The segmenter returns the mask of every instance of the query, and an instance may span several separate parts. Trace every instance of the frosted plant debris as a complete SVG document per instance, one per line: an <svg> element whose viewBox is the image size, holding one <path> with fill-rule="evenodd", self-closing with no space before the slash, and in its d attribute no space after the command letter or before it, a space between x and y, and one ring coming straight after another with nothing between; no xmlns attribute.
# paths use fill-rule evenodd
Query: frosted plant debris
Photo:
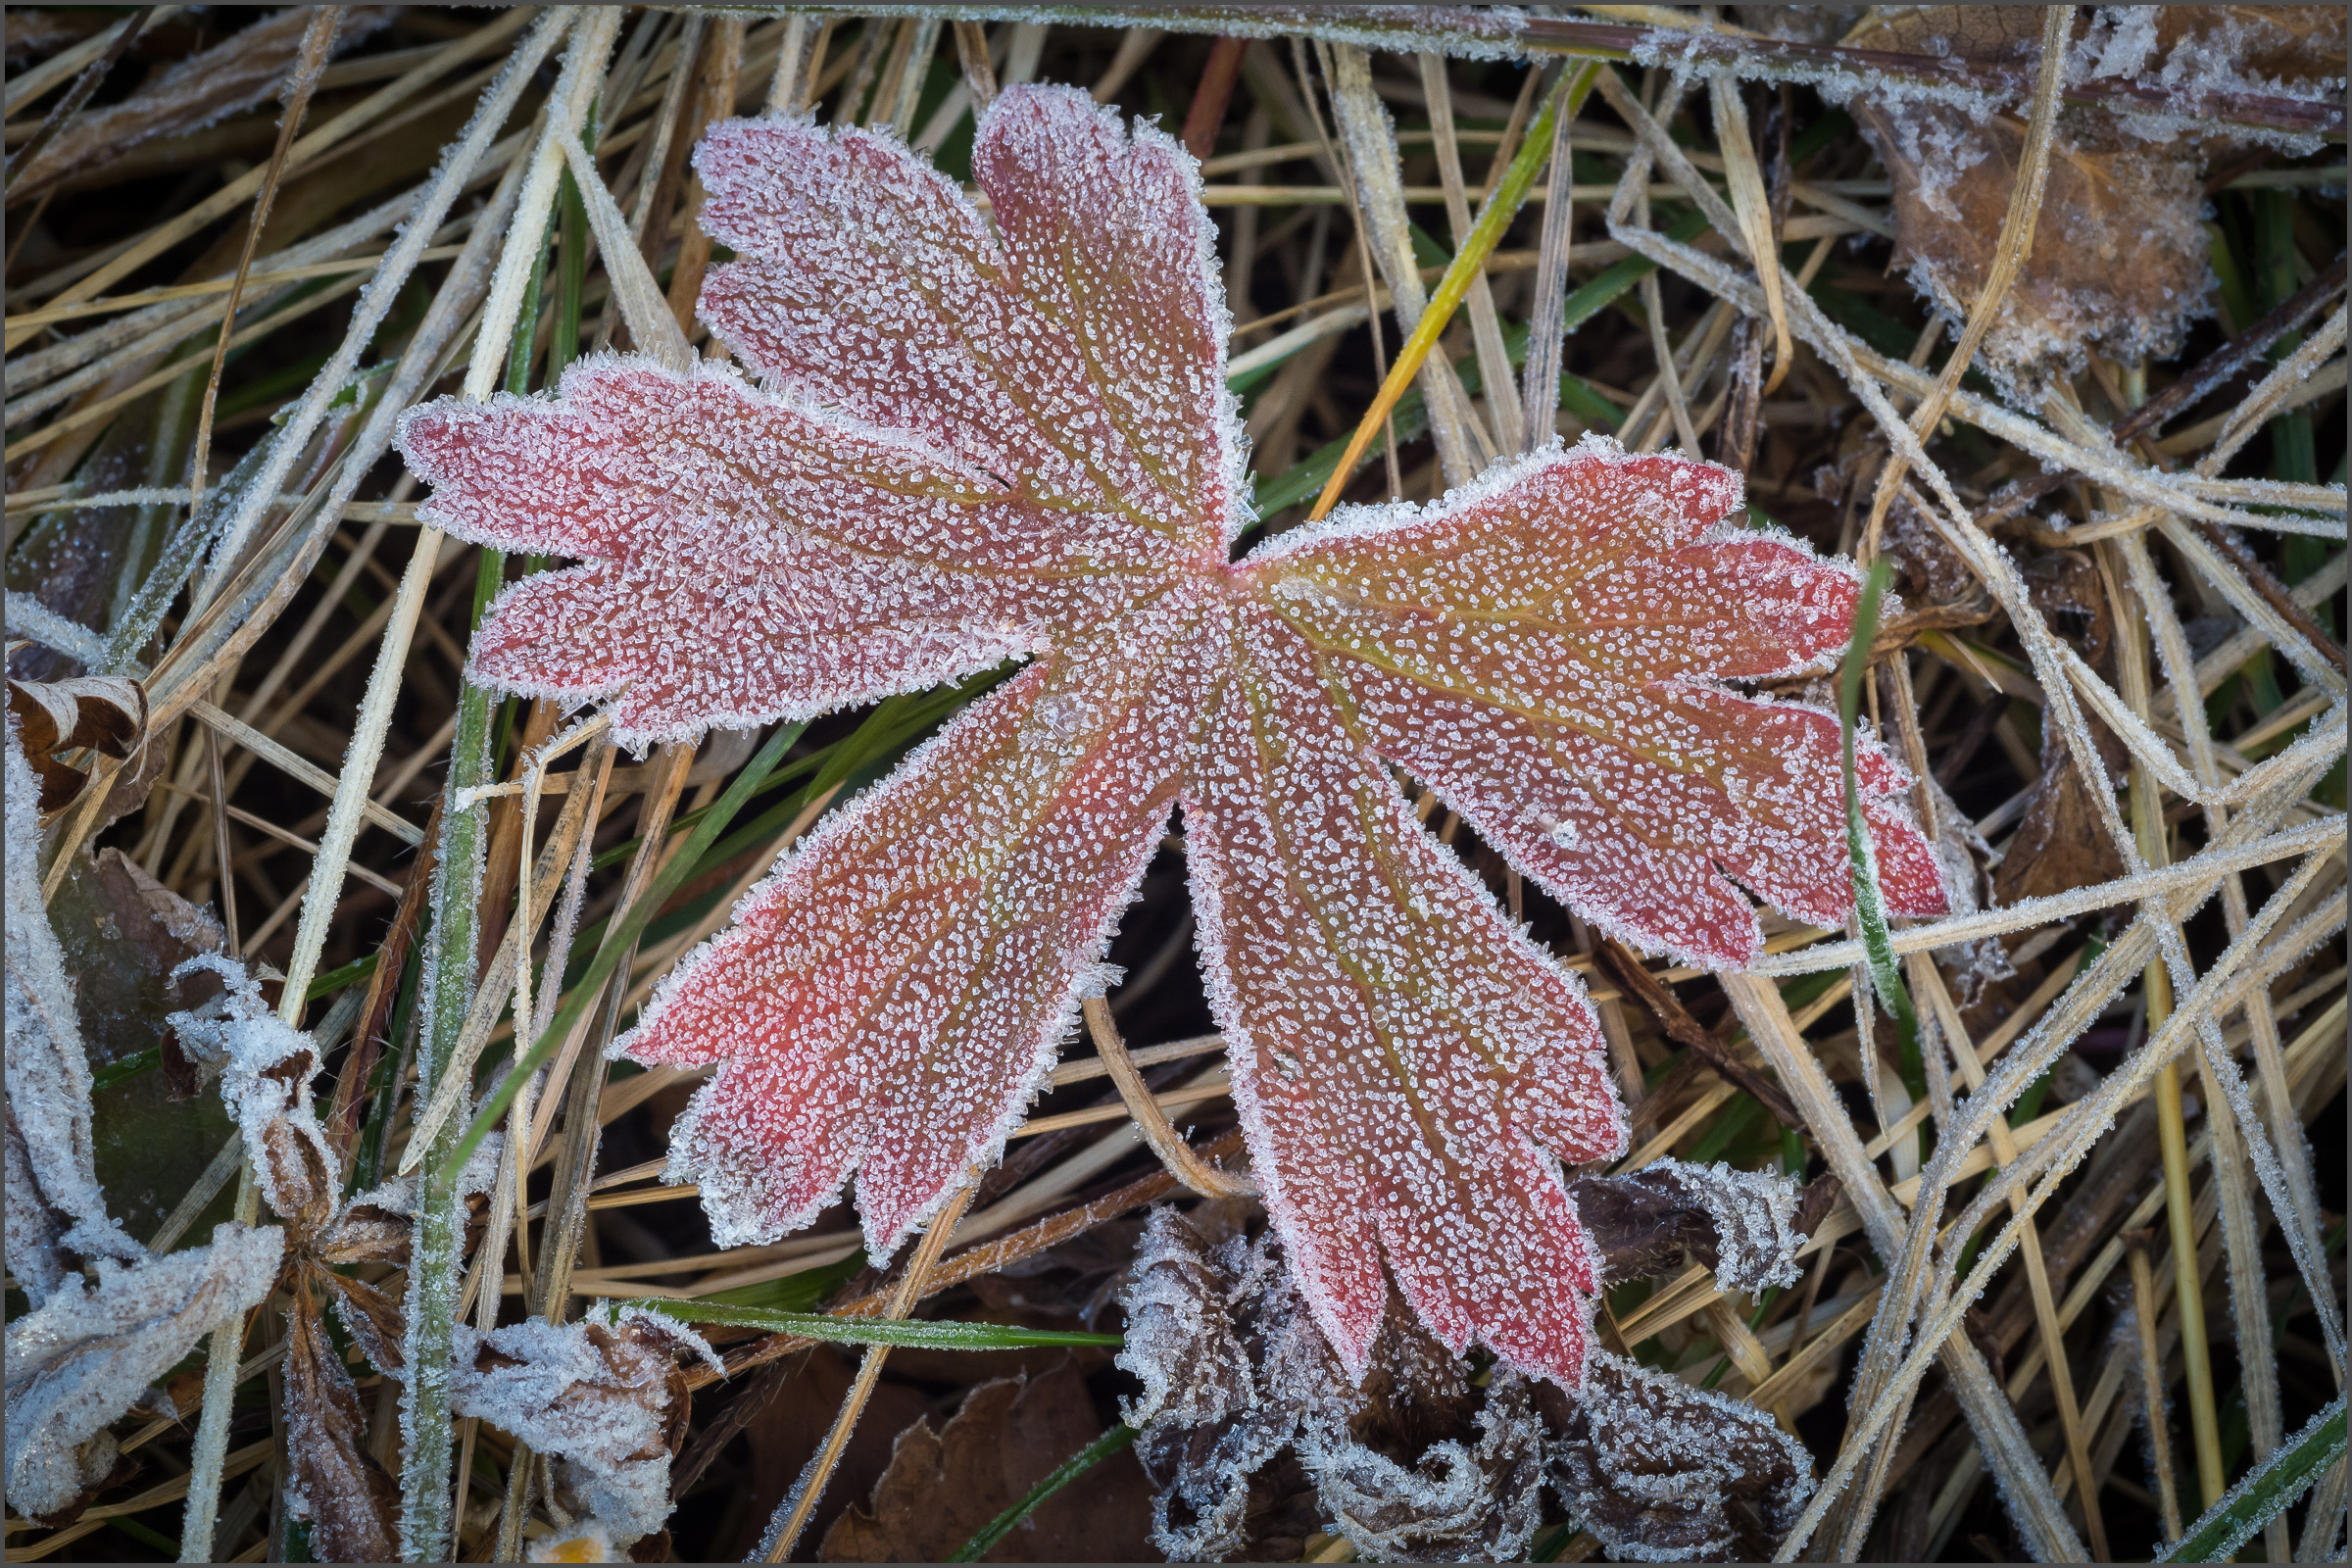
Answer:
<svg viewBox="0 0 2352 1568"><path fill-rule="evenodd" d="M209 954L189 960L173 971L174 980L204 969L219 975L226 987L222 996L203 1010L172 1013L167 1021L192 1058L220 1072L222 1098L243 1138L257 1179L272 1208L307 1234L320 1229L335 1211L342 1184L339 1165L315 1115L309 1084L320 1068L316 1042L282 1021L262 996L258 983L236 959Z"/></svg>
<svg viewBox="0 0 2352 1568"><path fill-rule="evenodd" d="M43 897L38 787L25 756L19 720L13 705L6 718L6 971L5 975L9 1267L36 1307L60 1288L74 1257L139 1261L145 1252L110 1215L93 1167L90 1071L77 1018L74 982L67 973Z"/></svg>
<svg viewBox="0 0 2352 1568"><path fill-rule="evenodd" d="M671 1179L696 1181L720 1243L764 1242L808 1223L854 1177L871 1256L886 1257L966 1169L992 1161L1046 1073L1172 811L1182 809L1202 959L1255 1172L1312 1323L1353 1378L1369 1370L1396 1284L1449 1351L1475 1342L1573 1386L1587 1350L1592 1262L1555 1165L1621 1152L1625 1130L1582 986L1501 916L1483 884L1413 818L1392 768L1429 783L1534 882L1624 940L1720 967L1761 952L1754 894L1796 918L1836 925L1850 907L1833 715L1723 685L1821 668L1848 639L1856 576L1784 536L1717 528L1741 498L1726 469L1590 442L1505 464L1429 507L1354 508L1230 562L1247 511L1241 433L1224 376L1228 322L1196 164L1169 138L1067 90L1017 86L994 100L972 153L990 218L892 137L788 120L722 122L698 149L709 229L738 255L706 284L700 310L756 375L604 356L572 365L557 398L432 403L405 416L402 452L435 490L419 515L471 541L580 559L508 589L476 637L472 673L504 690L609 706L616 738L633 746L814 714L1027 658L1029 664L815 832L660 990L620 1049L647 1064L721 1065L673 1130ZM1945 906L1932 851L1902 812L1903 775L1874 745L1859 765L1891 908L1926 915Z"/></svg>
<svg viewBox="0 0 2352 1568"><path fill-rule="evenodd" d="M478 1416L559 1461L558 1478L618 1547L661 1530L670 1511L669 1466L686 1434L690 1399L676 1357L691 1352L717 1368L716 1358L701 1338L663 1314L617 1306L571 1324L555 1325L536 1318L487 1332L458 1325L450 1401L455 1414Z"/></svg>
<svg viewBox="0 0 2352 1568"><path fill-rule="evenodd" d="M2208 163L2243 151L2251 133L2214 124L2198 106L2210 91L2252 91L2317 101L2341 101L2346 29L2342 7L2115 6L2086 9L2068 61L2069 79L2127 76L2179 95L2177 112L2128 113L2075 106L2060 112L2035 244L1999 307L1981 361L2012 397L2036 404L2057 377L2081 373L2090 348L2123 363L2177 355L2188 324L2211 310L2203 182ZM1911 86L1857 82L1845 98L1893 178L1898 257L1922 297L1956 325L1965 319L1991 264L2026 136L2018 105L1954 105ZM2030 74L2037 66L2040 14L2031 8L1920 6L1881 9L1847 43L1918 54L1932 48Z"/></svg>
<svg viewBox="0 0 2352 1568"><path fill-rule="evenodd" d="M1558 1436L1550 1450L1553 1476L1575 1516L1619 1559L1673 1562L1736 1554L1765 1558L1814 1491L1809 1454L1796 1439L1779 1430L1769 1413L1650 1370L1625 1357L1596 1351L1584 1386L1573 1397L1540 1386L1537 1393ZM1751 1510L1763 1527L1763 1540L1742 1540L1738 1514Z"/></svg>
<svg viewBox="0 0 2352 1568"><path fill-rule="evenodd" d="M1604 1276L1610 1280L1666 1274L1682 1268L1685 1254L1714 1270L1717 1288L1727 1294L1755 1295L1770 1287L1795 1285L1800 1276L1795 1253L1808 1238L1794 1229L1801 1193L1791 1178L1770 1171L1743 1171L1721 1162L1703 1166L1666 1158L1628 1174L1578 1179L1571 1187L1571 1198L1600 1256Z"/></svg>
<svg viewBox="0 0 2352 1568"><path fill-rule="evenodd" d="M1156 1489L1153 1543L1177 1561L1257 1554L1264 1500L1296 1464L1324 1511L1367 1556L1397 1560L1515 1557L1523 1553L1538 1520L1545 1437L1523 1379L1504 1366L1482 1393L1471 1388L1464 1365L1393 1302L1359 1387L1316 1328L1272 1234L1208 1250L1192 1224L1171 1207L1152 1213L1122 1301L1129 1328L1119 1366L1144 1380L1147 1396L1123 1413L1142 1428L1136 1452Z"/></svg>
<svg viewBox="0 0 2352 1568"><path fill-rule="evenodd" d="M275 1282L285 1235L281 1230L222 1224L209 1246L127 1266L109 1258L98 1259L95 1287L71 1277L35 1309L6 1325L7 1497L12 1506L33 1519L58 1519L115 1468L115 1441L105 1430L212 1330L261 1302Z"/></svg>

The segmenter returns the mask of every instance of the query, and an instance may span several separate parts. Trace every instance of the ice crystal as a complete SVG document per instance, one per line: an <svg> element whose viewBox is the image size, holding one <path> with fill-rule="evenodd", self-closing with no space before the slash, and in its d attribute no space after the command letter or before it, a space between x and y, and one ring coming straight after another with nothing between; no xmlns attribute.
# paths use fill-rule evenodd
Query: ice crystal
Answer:
<svg viewBox="0 0 2352 1568"><path fill-rule="evenodd" d="M1848 640L1856 576L1785 535L1718 526L1741 502L1736 474L1594 442L1508 463L1430 507L1353 508L1233 562L1247 511L1242 434L1223 379L1228 322L1196 164L1169 138L1057 87L1004 91L980 122L972 163L990 217L892 137L784 119L718 124L698 150L707 226L738 256L706 284L701 312L756 375L606 357L573 365L555 400L440 401L407 416L401 449L434 490L423 515L468 540L580 559L508 589L475 641L472 673L509 690L609 705L617 737L636 745L817 713L1028 657L1029 665L817 830L662 987L622 1049L642 1062L721 1066L672 1135L672 1176L697 1182L721 1244L766 1241L808 1222L854 1176L872 1255L886 1256L965 1169L993 1158L1044 1076L1172 810L1183 811L1205 975L1259 1183L1313 1318L1352 1375L1366 1370L1396 1278L1411 1307L1448 1348L1474 1340L1572 1385L1585 1355L1592 1267L1556 1166L1619 1152L1626 1137L1595 1020L1577 982L1500 914L1484 885L1413 818L1391 767L1425 780L1528 876L1614 934L1712 965L1761 951L1752 893L1799 919L1841 924L1849 907L1835 717L1721 685L1823 666ZM1943 906L1932 851L1901 814L1899 770L1866 746L1861 778L1891 908L1925 914Z"/></svg>
<svg viewBox="0 0 2352 1568"><path fill-rule="evenodd" d="M72 1276L36 1308L6 1325L7 1501L30 1518L54 1517L71 1508L82 1492L112 1472L117 1452L106 1429L215 1327L261 1302L276 1279L284 1232L226 1224L216 1229L212 1243L130 1267L100 1258L94 1288Z"/></svg>
<svg viewBox="0 0 2352 1568"><path fill-rule="evenodd" d="M580 1322L559 1325L533 1318L485 1333L459 1325L450 1407L458 1414L479 1416L559 1461L558 1477L615 1545L623 1545L661 1530L669 1513L669 1466L686 1431L689 1396L675 1358L683 1350L718 1366L707 1344L671 1318L624 1306L593 1314Z"/></svg>

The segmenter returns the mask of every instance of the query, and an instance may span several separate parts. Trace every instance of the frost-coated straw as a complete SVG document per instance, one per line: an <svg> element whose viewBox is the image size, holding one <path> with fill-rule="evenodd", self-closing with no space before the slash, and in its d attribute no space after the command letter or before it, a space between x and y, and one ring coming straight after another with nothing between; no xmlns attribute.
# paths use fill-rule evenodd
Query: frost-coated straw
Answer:
<svg viewBox="0 0 2352 1568"><path fill-rule="evenodd" d="M438 1560L449 1551L453 1505L448 1384L464 1234L459 1172L430 1159L419 1181L407 1300L406 1363L410 1374L402 1404L401 1550L406 1560ZM421 998L423 1015L417 1061L419 1083L438 1083L469 1008L473 987L482 807L455 807L455 792L481 782L487 770L488 693L468 679L462 690L447 789L452 792L432 892L431 938ZM577 132L596 94L618 27L618 8L597 7L579 15L510 225L463 384L466 397L478 400L492 392L503 372L528 279L541 264L544 236L564 165L561 136ZM430 564L443 536L424 529L416 553Z"/></svg>
<svg viewBox="0 0 2352 1568"><path fill-rule="evenodd" d="M558 13L545 18L485 91L474 115L378 271L378 285L365 294L342 348L313 385L340 388L439 225L568 18ZM214 1333L208 1351L203 1412L194 1448L181 1539L182 1561L210 1561L244 1322L241 1315ZM323 839L305 906L305 929L314 922L311 906L319 906L318 931L306 946L298 936L296 963L285 987L283 1004L299 1012L337 894L374 770L373 759L360 768L348 757L335 807L343 808L345 794L354 794L338 856ZM280 474L291 462L291 448L309 439L290 424L256 452L286 453L283 465L273 456L261 465ZM249 1221L259 1211L249 1166L241 1176L236 1212ZM438 356L429 316L410 352L421 362ZM368 465L350 465L334 489L335 513ZM250 484L241 494L247 499L273 497L277 479ZM380 757L382 726L377 726L375 755ZM486 243L494 228L486 224L479 232ZM371 445L364 439L354 450L366 454ZM335 828L336 811L330 808L329 833ZM453 305L460 290L444 296Z"/></svg>
<svg viewBox="0 0 2352 1568"><path fill-rule="evenodd" d="M1327 515L1350 477L1357 462L1413 378L1532 189L1537 174L1550 154L1555 116L1576 113L1596 75L1563 72L1506 173L1481 213L1469 236L1455 256L1392 366L1371 407L1366 411L1310 513L1310 519Z"/></svg>

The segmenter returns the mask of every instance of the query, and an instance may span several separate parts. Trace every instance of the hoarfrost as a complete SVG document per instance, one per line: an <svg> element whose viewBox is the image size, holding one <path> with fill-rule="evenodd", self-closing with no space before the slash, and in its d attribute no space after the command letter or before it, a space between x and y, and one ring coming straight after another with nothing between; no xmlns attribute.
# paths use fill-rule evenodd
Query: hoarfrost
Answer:
<svg viewBox="0 0 2352 1568"><path fill-rule="evenodd" d="M1814 1490L1809 1453L1797 1440L1780 1431L1769 1414L1607 1352L1594 1352L1586 1383L1575 1396L1546 1399L1558 1439L1551 1448L1553 1476L1574 1514L1619 1560L1679 1561L1744 1553L1760 1560L1788 1528ZM1764 1531L1761 1541L1743 1541L1736 1510L1757 1515Z"/></svg>
<svg viewBox="0 0 2352 1568"><path fill-rule="evenodd" d="M18 717L12 708L6 718L5 885L6 889L5 975L8 1205L7 1264L37 1307L62 1286L73 1256L137 1261L146 1254L110 1215L94 1171L91 1118L91 1077L76 1014L74 981L68 975L43 897L38 787L24 754Z"/></svg>
<svg viewBox="0 0 2352 1568"><path fill-rule="evenodd" d="M675 1358L681 1350L719 1366L706 1342L671 1318L634 1307L610 1307L573 1324L556 1325L535 1318L485 1333L458 1325L450 1397L453 1412L481 1418L558 1460L558 1479L618 1547L661 1530L670 1511L669 1465L687 1431L690 1396Z"/></svg>
<svg viewBox="0 0 2352 1568"><path fill-rule="evenodd" d="M283 1246L283 1231L222 1224L207 1248L186 1250L131 1267L101 1257L94 1288L72 1276L34 1310L6 1325L7 1500L29 1518L54 1518L69 1511L82 1493L112 1472L116 1457L114 1440L104 1431L213 1329L261 1302L274 1283Z"/></svg>
<svg viewBox="0 0 2352 1568"><path fill-rule="evenodd" d="M671 1177L696 1182L719 1244L763 1243L807 1224L854 1182L871 1254L885 1257L969 1167L991 1162L1048 1071L1174 808L1184 814L1202 962L1255 1172L1302 1296L1297 1326L1353 1381L1371 1369L1395 1293L1450 1353L1473 1343L1573 1385L1587 1350L1594 1265L1558 1172L1626 1146L1602 1038L1579 982L1502 916L1483 883L1412 816L1396 769L1434 787L1522 872L1615 935L1716 966L1761 952L1755 894L1797 919L1841 924L1850 906L1835 715L1724 685L1824 667L1848 641L1857 574L1788 537L1718 528L1741 498L1737 474L1592 441L1504 464L1433 505L1350 509L1232 562L1248 510L1242 432L1224 375L1228 320L1196 164L1173 141L1068 89L1011 86L981 119L972 161L990 215L891 136L782 120L720 123L697 151L710 231L738 254L707 283L700 311L756 375L605 356L573 365L557 399L434 403L406 416L401 450L433 488L424 515L469 541L580 559L506 591L476 639L472 673L508 691L609 706L617 739L636 745L827 711L1028 658L1028 664L809 836L665 982L617 1048L645 1063L718 1068L672 1131ZM1902 772L1873 744L1858 766L1891 908L1924 915L1945 906L1933 852L1904 814Z"/></svg>
<svg viewBox="0 0 2352 1568"><path fill-rule="evenodd" d="M1215 1560L1250 1549L1252 1499L1278 1484L1286 1455L1299 1464L1327 1513L1366 1556L1389 1560L1508 1559L1523 1553L1537 1522L1545 1440L1523 1379L1504 1366L1482 1395L1471 1388L1462 1364L1401 1311L1390 1311L1359 1386L1318 1332L1271 1234L1253 1243L1238 1237L1211 1252L1178 1211L1163 1206L1151 1216L1123 1300L1128 1328L1119 1365L1144 1380L1146 1393L1122 1413L1142 1430L1136 1451L1156 1489L1153 1541L1175 1560Z"/></svg>
<svg viewBox="0 0 2352 1568"><path fill-rule="evenodd" d="M224 1102L239 1128L259 1184L273 1209L308 1232L318 1230L334 1211L341 1187L339 1165L315 1115L309 1085L320 1066L314 1039L284 1023L263 998L258 983L238 960L208 954L187 961L173 971L174 980L202 970L219 974L225 992L203 1009L172 1013L167 1020L193 1060L219 1073Z"/></svg>

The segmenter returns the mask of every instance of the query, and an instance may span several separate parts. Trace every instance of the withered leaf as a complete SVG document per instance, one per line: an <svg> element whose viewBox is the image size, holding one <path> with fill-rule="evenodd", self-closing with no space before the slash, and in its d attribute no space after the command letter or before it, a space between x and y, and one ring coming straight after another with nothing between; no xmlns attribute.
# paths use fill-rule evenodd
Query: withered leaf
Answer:
<svg viewBox="0 0 2352 1568"><path fill-rule="evenodd" d="M1153 1212L1127 1296L1127 1345L1118 1364L1145 1380L1147 1396L1126 1413L1143 1430L1135 1450L1156 1488L1153 1544L1176 1560L1272 1556L1296 1534L1296 1499L1311 1488L1318 1507L1367 1555L1401 1560L1516 1556L1536 1526L1543 1445L1521 1380L1504 1370L1483 1392L1472 1387L1465 1367L1393 1298L1359 1386L1315 1328L1306 1302L1283 1265L1277 1238L1236 1238L1210 1251L1183 1216L1166 1208Z"/></svg>
<svg viewBox="0 0 2352 1568"><path fill-rule="evenodd" d="M288 1339L283 1377L286 1451L291 1468L285 1491L286 1504L296 1517L312 1520L313 1544L319 1560L331 1562L394 1561L398 1556L399 1489L367 1447L368 1421L349 1371L325 1331L312 1280L297 1287L295 1309L287 1314Z"/></svg>
<svg viewBox="0 0 2352 1568"><path fill-rule="evenodd" d="M104 1477L114 1467L115 1446L105 1430L214 1328L262 1301L276 1279L284 1232L231 1225L218 1227L209 1245L128 1267L101 1258L94 1287L72 1275L40 1306L6 1325L7 1500L29 1518L51 1518L74 1503L87 1483Z"/></svg>
<svg viewBox="0 0 2352 1568"><path fill-rule="evenodd" d="M241 1132L260 1186L272 1207L293 1225L298 1243L305 1243L324 1230L337 1210L341 1189L341 1169L315 1116L309 1086L320 1067L316 1042L280 1019L241 962L216 955L193 957L173 972L175 976L209 969L227 987L217 1007L172 1014L169 1021L185 1048L202 1061L220 1064L222 1097Z"/></svg>
<svg viewBox="0 0 2352 1568"><path fill-rule="evenodd" d="M1813 1492L1810 1457L1801 1444L1780 1431L1769 1414L1606 1352L1593 1354L1583 1389L1571 1396L1548 1384L1535 1385L1534 1397L1555 1439L1550 1447L1553 1475L1575 1515L1616 1557L1654 1560L1720 1559L1739 1551L1763 1559Z"/></svg>
<svg viewBox="0 0 2352 1568"><path fill-rule="evenodd" d="M1715 1270L1719 1290L1752 1295L1772 1286L1790 1286L1798 1280L1795 1252L1806 1238L1795 1226L1800 1195L1792 1180L1775 1173L1738 1170L1722 1162L1703 1167L1668 1158L1624 1175L1581 1178L1570 1185L1571 1199L1603 1259L1605 1276L1611 1280L1661 1275L1683 1267L1685 1255Z"/></svg>
<svg viewBox="0 0 2352 1568"><path fill-rule="evenodd" d="M619 1546L661 1530L669 1513L668 1463L685 1441L691 1400L676 1358L682 1350L718 1364L702 1339L669 1317L632 1307L612 1307L577 1322L558 1326L535 1318L487 1332L459 1327L450 1397L455 1413L480 1417L557 1460L558 1481Z"/></svg>
<svg viewBox="0 0 2352 1568"><path fill-rule="evenodd" d="M2021 397L2034 398L2051 374L2080 370L2087 348L2124 361L2172 355L2188 321L2204 311L2210 279L2201 221L2205 161L2237 139L2188 109L2166 119L2074 106L2060 113L2034 247L2005 296L1980 361ZM1850 104L1893 178L1898 257L1922 294L1954 319L1965 318L1990 269L2026 142L2022 107L1969 109L1889 93L1862 92ZM2262 80L2261 90L2298 96L2340 96L2345 53L2345 14L2341 6L2083 7L2075 34L2070 71L2078 74L2140 78L2180 89L2186 107L2201 88ZM1849 44L2011 65L2029 75L2037 67L2043 8L2013 6L1877 7Z"/></svg>
<svg viewBox="0 0 2352 1568"><path fill-rule="evenodd" d="M921 1562L945 1560L976 1533L1102 1433L1102 1422L1073 1360L1065 1359L1039 1376L994 1379L971 1390L955 1416L937 1431L926 1416L899 1434L891 1461L868 1501L852 1507L831 1526L820 1547L820 1561ZM1131 1561L1146 1558L1149 1491L1132 1456L1120 1452L1089 1472L1080 1484L1057 1493L985 1556L984 1561Z"/></svg>
<svg viewBox="0 0 2352 1568"><path fill-rule="evenodd" d="M61 811L77 798L89 781L89 774L54 755L84 748L117 760L126 760L145 732L148 710L145 690L137 681L125 678L84 676L55 682L8 681L9 710L17 717L27 761L40 780L39 809L46 814Z"/></svg>

